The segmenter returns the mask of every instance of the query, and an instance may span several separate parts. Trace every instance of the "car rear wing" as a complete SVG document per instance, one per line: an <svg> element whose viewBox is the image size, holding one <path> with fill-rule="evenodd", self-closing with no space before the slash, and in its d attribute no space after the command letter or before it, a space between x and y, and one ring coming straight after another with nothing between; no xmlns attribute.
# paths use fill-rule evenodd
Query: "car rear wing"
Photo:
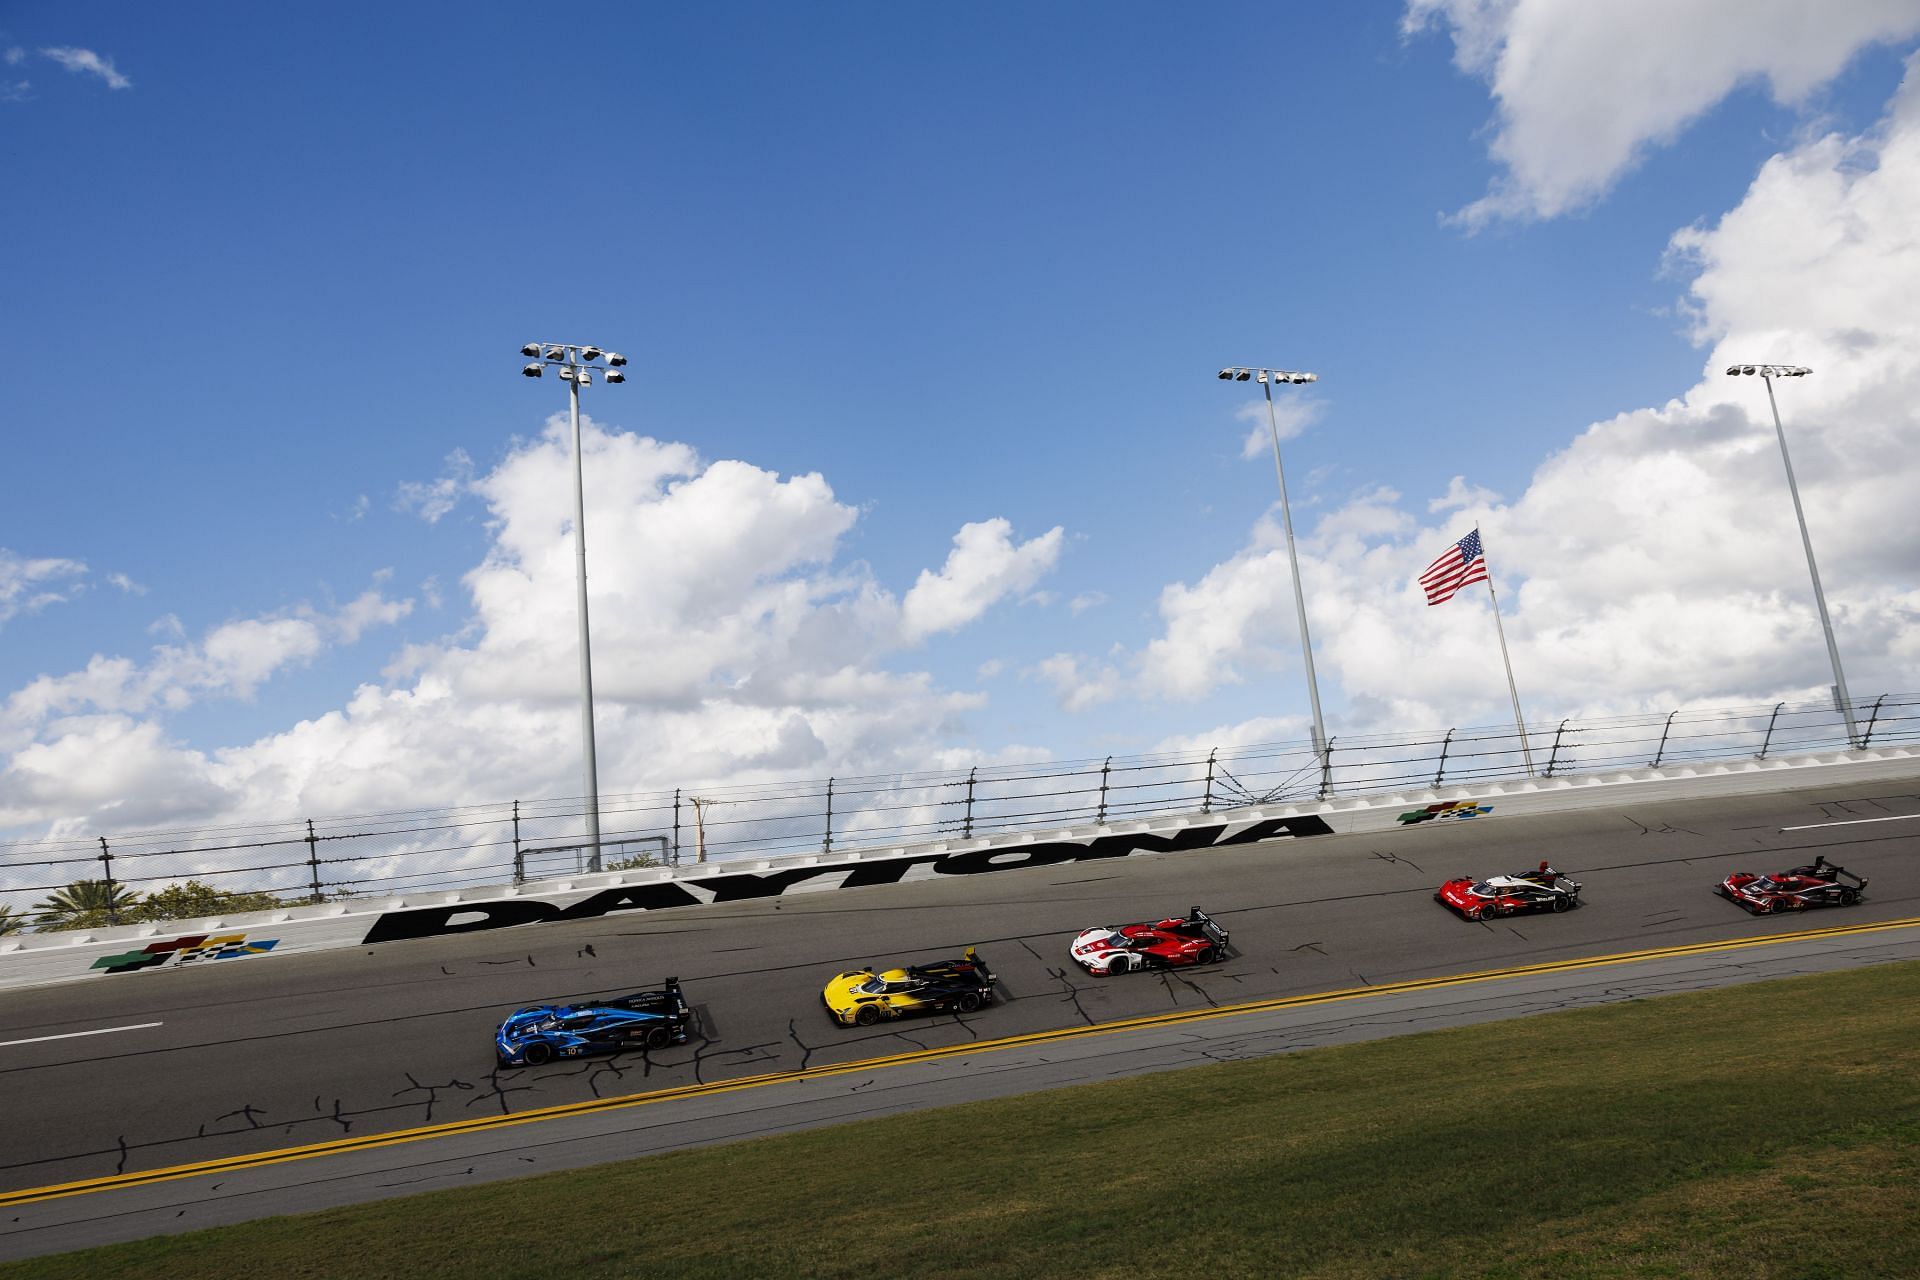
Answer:
<svg viewBox="0 0 1920 1280"><path fill-rule="evenodd" d="M690 1016L690 1009L677 977L669 976L664 981L661 990L635 992L625 996L612 998L604 1002L608 1006L649 1013L660 1013L667 1017L684 1019Z"/></svg>
<svg viewBox="0 0 1920 1280"><path fill-rule="evenodd" d="M1214 944L1222 948L1228 945L1230 934L1197 905L1191 909L1188 919L1189 924L1198 926Z"/></svg>
<svg viewBox="0 0 1920 1280"><path fill-rule="evenodd" d="M993 986L997 980L996 976L984 960L979 957L976 947L970 946L965 949L964 959L974 966L984 986Z"/></svg>

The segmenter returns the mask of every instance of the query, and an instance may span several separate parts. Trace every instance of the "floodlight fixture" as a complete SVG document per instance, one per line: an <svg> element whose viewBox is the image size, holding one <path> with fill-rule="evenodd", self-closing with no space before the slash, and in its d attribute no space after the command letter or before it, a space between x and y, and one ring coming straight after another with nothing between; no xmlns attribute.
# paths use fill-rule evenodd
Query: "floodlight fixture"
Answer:
<svg viewBox="0 0 1920 1280"><path fill-rule="evenodd" d="M532 362L523 367L523 375L529 377L538 378L543 376L544 366L538 362Z"/></svg>
<svg viewBox="0 0 1920 1280"><path fill-rule="evenodd" d="M590 345L580 350L580 356L582 360L589 362L595 361L599 359L603 353L599 348Z"/></svg>
<svg viewBox="0 0 1920 1280"><path fill-rule="evenodd" d="M1251 370L1244 368L1236 369L1235 376L1235 380L1243 382L1249 380L1251 376Z"/></svg>
<svg viewBox="0 0 1920 1280"><path fill-rule="evenodd" d="M539 343L529 343L524 345L520 349L520 353L525 356L532 357L539 357L541 354L541 348Z"/></svg>
<svg viewBox="0 0 1920 1280"><path fill-rule="evenodd" d="M607 370L603 377L606 383L613 384L625 383L626 375L616 368Z"/></svg>
<svg viewBox="0 0 1920 1280"><path fill-rule="evenodd" d="M1763 364L1761 365L1732 365L1726 371L1728 375L1756 375L1771 379L1775 377L1807 377L1812 371L1809 367L1799 366Z"/></svg>
<svg viewBox="0 0 1920 1280"><path fill-rule="evenodd" d="M615 367L628 365L628 358L618 353L608 352L606 356L608 364Z"/></svg>
<svg viewBox="0 0 1920 1280"><path fill-rule="evenodd" d="M564 361L568 355L567 349L561 346L551 345L544 349L543 358L549 361Z"/></svg>

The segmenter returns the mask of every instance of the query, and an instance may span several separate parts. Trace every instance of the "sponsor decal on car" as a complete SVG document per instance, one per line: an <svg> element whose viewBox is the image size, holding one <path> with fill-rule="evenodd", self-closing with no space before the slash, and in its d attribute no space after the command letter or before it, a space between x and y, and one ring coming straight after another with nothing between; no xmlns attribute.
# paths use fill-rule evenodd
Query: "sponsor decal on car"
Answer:
<svg viewBox="0 0 1920 1280"><path fill-rule="evenodd" d="M163 942L153 943L141 950L97 958L90 967L112 973L133 972L160 967L171 962L177 967L202 961L238 958L265 953L277 945L278 939L252 940L243 932L214 935L190 935Z"/></svg>
<svg viewBox="0 0 1920 1280"><path fill-rule="evenodd" d="M1431 805L1399 815L1398 822L1403 825L1411 825L1433 821L1464 820L1486 815L1493 811L1493 805L1472 801L1458 801Z"/></svg>
<svg viewBox="0 0 1920 1280"><path fill-rule="evenodd" d="M1074 862L1125 857L1141 852L1169 852L1254 843L1279 838L1332 834L1332 828L1318 815L1256 820L1236 829L1232 824L1190 827L1162 835L1146 833L1112 835L1077 841L1055 840L961 851L751 873L743 872L609 888L566 906L532 899L515 898L386 912L377 918L362 945L557 921L597 918L612 913L779 897L801 882L814 881L808 888L855 888L889 884L930 875L973 875ZM839 883L822 883L839 876Z"/></svg>

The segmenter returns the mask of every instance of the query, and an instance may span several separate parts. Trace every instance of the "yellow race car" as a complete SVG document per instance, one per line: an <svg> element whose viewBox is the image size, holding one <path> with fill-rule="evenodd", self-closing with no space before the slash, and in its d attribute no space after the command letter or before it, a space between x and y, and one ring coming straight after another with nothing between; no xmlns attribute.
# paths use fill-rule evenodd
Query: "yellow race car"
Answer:
<svg viewBox="0 0 1920 1280"><path fill-rule="evenodd" d="M883 1020L924 1013L972 1013L993 1001L995 976L971 946L961 959L877 971L870 969L840 973L827 983L821 997L834 1021L843 1025L871 1026Z"/></svg>

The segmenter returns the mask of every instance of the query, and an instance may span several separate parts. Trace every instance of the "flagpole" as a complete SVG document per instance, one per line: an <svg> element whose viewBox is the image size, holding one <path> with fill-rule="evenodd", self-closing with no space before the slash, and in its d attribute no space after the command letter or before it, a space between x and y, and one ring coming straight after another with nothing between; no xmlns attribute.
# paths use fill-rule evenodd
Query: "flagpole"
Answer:
<svg viewBox="0 0 1920 1280"><path fill-rule="evenodd" d="M1526 769L1529 776L1533 776L1535 771L1522 712L1506 643L1491 572L1490 560L1486 557L1483 539L1481 545L1482 558L1486 561L1487 573L1486 584L1488 588L1498 635ZM1479 532L1477 525L1474 533Z"/></svg>

